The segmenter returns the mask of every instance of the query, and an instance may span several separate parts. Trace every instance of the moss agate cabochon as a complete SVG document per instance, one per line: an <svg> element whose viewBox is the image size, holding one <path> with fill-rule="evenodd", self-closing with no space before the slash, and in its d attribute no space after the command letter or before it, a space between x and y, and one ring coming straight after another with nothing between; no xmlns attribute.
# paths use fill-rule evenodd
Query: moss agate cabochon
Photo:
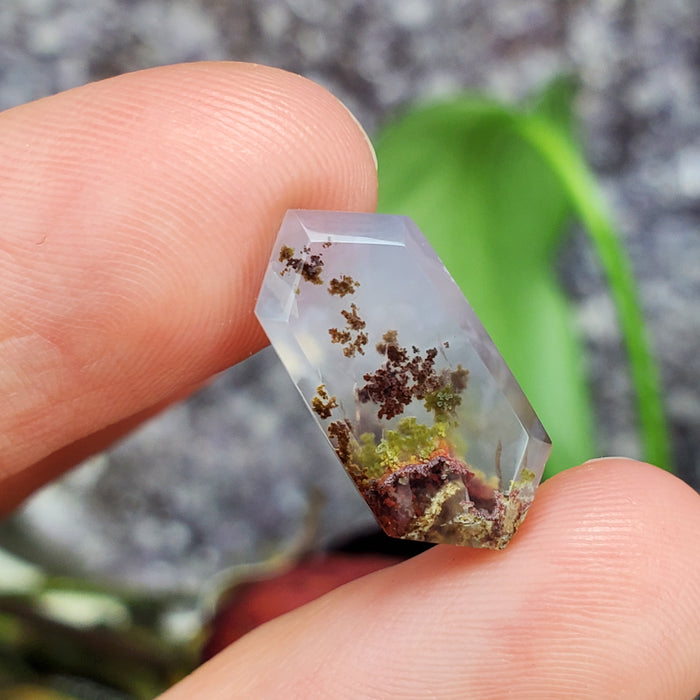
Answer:
<svg viewBox="0 0 700 700"><path fill-rule="evenodd" d="M255 312L280 358L340 460L387 535L413 540L492 548L504 548L517 529L531 503L552 445L539 419L465 297L414 222L407 217L375 214L293 210L286 213L271 255Z"/></svg>

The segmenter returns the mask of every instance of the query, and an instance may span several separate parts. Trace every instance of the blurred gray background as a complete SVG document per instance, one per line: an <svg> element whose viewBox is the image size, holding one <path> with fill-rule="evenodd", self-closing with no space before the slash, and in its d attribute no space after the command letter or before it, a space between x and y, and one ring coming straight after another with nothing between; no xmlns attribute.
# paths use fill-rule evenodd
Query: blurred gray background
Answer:
<svg viewBox="0 0 700 700"><path fill-rule="evenodd" d="M663 378L677 463L684 479L700 487L700 4L695 0L524 0L354 0L327 2L316 0L5 0L0 7L0 108L6 108L97 79L159 64L206 59L255 61L297 71L329 88L355 112L370 134L398 109L415 101L472 89L515 102L564 72L580 79L577 112L588 157L605 189L633 261ZM2 529L3 542L62 571L158 591L193 591L224 566L263 558L291 543L309 512L310 495L320 495L323 509L316 521L316 543L325 544L372 526L372 518L335 460L270 350L223 374L212 386L153 422L107 455L98 457L35 497ZM632 399L612 304L584 234L574 229L560 259L560 271L590 353L590 375L598 413L601 454L638 455Z"/></svg>

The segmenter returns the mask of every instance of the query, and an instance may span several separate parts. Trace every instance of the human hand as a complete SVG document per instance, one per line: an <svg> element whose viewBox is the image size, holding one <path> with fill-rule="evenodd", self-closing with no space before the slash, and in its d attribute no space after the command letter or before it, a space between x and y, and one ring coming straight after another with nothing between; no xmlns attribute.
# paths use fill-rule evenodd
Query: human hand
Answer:
<svg viewBox="0 0 700 700"><path fill-rule="evenodd" d="M266 341L253 315L253 303L277 227L287 208L372 210L376 202L376 173L368 145L353 119L333 97L308 81L273 69L239 64L191 64L125 75L14 109L0 115L0 268L0 396L0 510L6 513L33 490L195 388L213 374L257 351ZM648 465L607 458L572 469L544 483L520 532L503 552L436 547L418 557L355 581L248 634L168 692L166 698L412 698L689 698L700 689L700 497L681 481Z"/></svg>

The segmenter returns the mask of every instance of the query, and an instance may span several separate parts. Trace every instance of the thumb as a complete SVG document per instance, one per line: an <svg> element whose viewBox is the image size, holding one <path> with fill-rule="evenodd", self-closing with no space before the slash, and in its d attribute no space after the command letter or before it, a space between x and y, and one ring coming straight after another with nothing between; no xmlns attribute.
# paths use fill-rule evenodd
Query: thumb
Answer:
<svg viewBox="0 0 700 700"><path fill-rule="evenodd" d="M545 482L515 541L503 552L438 546L411 560L358 579L297 610L255 629L165 694L167 700L191 698L425 698L568 698L690 699L700 686L700 545L695 535L700 529L700 497L681 481L651 466L618 458L584 465Z"/></svg>

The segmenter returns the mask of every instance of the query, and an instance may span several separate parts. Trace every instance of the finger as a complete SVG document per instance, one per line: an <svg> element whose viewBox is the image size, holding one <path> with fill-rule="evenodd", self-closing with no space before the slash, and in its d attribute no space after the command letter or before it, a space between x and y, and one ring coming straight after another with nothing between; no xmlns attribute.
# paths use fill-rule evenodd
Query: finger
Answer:
<svg viewBox="0 0 700 700"><path fill-rule="evenodd" d="M258 350L266 341L253 315L254 300L276 230L287 207L372 210L376 197L376 170L365 136L349 112L324 89L295 75L261 66L224 63L183 65L140 72L96 83L0 114L0 218L3 224L0 246L0 397L0 511L67 464L51 455L102 430L104 440L111 436L109 428ZM2 488L10 477L14 488Z"/></svg>
<svg viewBox="0 0 700 700"><path fill-rule="evenodd" d="M681 481L651 466L626 460L610 459L572 469L545 483L516 539L503 552L438 547L404 563L354 581L308 605L255 629L164 695L167 700L196 697L219 698L387 698L564 698L627 698L657 700L691 698L700 687L700 549L700 497Z"/></svg>
<svg viewBox="0 0 700 700"><path fill-rule="evenodd" d="M12 505L20 502L29 493L39 488L70 466L77 464L124 437L145 422L177 402L183 400L207 384L207 381L181 389L171 396L122 420L63 447L25 469L9 475L2 479L2 491L0 502Z"/></svg>

